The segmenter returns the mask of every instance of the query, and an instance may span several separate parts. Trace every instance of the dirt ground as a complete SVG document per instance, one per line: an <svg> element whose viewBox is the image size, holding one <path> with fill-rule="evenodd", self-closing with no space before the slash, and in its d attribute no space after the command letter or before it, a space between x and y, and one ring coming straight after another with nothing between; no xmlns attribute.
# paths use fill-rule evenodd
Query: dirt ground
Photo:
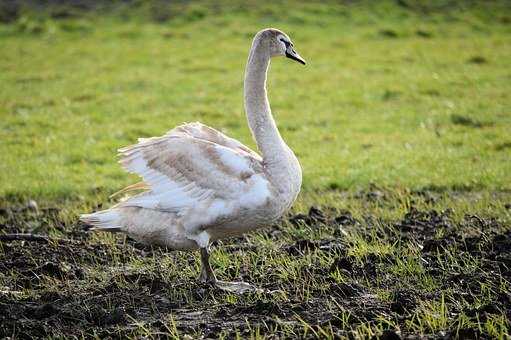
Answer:
<svg viewBox="0 0 511 340"><path fill-rule="evenodd" d="M298 236L285 238L286 242L277 251L293 259L313 254L329 260L315 266L299 267L301 280L305 288L298 294L295 280L286 281L276 277L277 266L269 270L264 278L251 277L252 268L244 268L240 275L243 280L262 282L265 292L242 297L230 302L228 294L189 278L169 277L155 267L113 271L108 269L138 258L158 258L165 250L142 248L134 242L117 237L112 244L101 242L80 230L80 225L60 220L58 208L34 210L29 207L13 208L1 208L0 234L25 233L37 222L40 235L51 227L63 235L59 239L9 240L4 237L0 244L0 338L37 338L45 336L96 336L102 338L124 336L183 336L187 334L193 337L257 337L257 333L279 337L323 337L320 329L328 329L330 335L341 337L357 337L356 327L364 324L378 327L379 336L386 339L426 337L437 338L456 336L467 338L491 338L486 330L473 326L477 319L480 325L498 315L511 319L511 297L506 285L511 279L511 231L496 218L467 215L460 221L455 222L450 211L423 211L411 208L401 220L385 223L376 232L370 230L379 218L370 215L362 220L355 219L349 211L312 208L305 214L288 215L287 220L262 232L269 240L278 240L287 228L309 226L311 230L322 228L321 239ZM397 239L402 247L412 244L419 244L422 282L436 282L430 286L409 281L389 270L402 261L402 252L386 253L370 252L358 257L352 252L353 243L344 234L359 229L364 238ZM445 300L449 322L437 328L432 321L428 333L420 335L412 325L428 319L421 313L426 303ZM228 255L259 251L242 238L227 241L220 245ZM104 279L89 275L93 269L105 273ZM450 263L465 263L447 268L444 254L448 254ZM191 255L183 255L192 266L196 259ZM334 280L333 272L340 273L345 280ZM276 297L284 290L288 298L284 301Z"/></svg>

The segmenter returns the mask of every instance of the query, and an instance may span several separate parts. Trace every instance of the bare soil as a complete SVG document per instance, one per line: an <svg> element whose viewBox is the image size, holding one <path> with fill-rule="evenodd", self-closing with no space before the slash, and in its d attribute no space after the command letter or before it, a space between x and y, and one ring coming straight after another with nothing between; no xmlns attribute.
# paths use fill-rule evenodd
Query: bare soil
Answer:
<svg viewBox="0 0 511 340"><path fill-rule="evenodd" d="M336 336L350 336L353 327L365 323L375 323L382 318L389 320L395 325L383 330L382 338L392 339L418 336L407 330L407 321L413 320L420 305L428 301L438 301L447 290L451 298L447 303L450 314L463 314L483 322L493 315L505 315L511 320L511 296L502 287L502 283L511 281L511 231L493 218L467 214L461 222L454 223L450 211L423 211L411 208L400 221L389 222L378 228L376 237L397 239L402 245L417 244L422 248L420 256L425 275L438 283L437 289L431 290L405 283L387 270L400 260L400 254L368 254L359 259L349 253L351 245L343 235L348 230L367 230L367 238L375 237L370 230L379 219L373 215L357 221L348 211L313 208L307 213L288 216L288 222L297 227L323 228L328 236L321 239L293 238L279 250L297 258L312 252L325 255L332 260L326 265L303 267L302 277L322 284L309 286L307 296L297 297L295 283L272 279L275 273L268 272L262 288L267 292L238 299L235 303L226 302L224 292L187 278L170 280L159 271L118 272L107 279L106 284L89 282L88 273L90 268L107 269L135 258L156 256L165 250L143 248L132 242L119 240L115 246L94 241L75 224L59 220L59 209L42 209L37 212L29 208L10 208L0 209L3 222L0 226L0 234L25 233L37 224L38 235L51 230L60 232L61 238L30 240L0 240L0 283L0 337L37 338L47 336L97 336L101 337L140 336L140 323L154 336L178 333L214 338L221 334L233 337L237 332L243 337L251 335L256 324L264 335L277 326L274 336L288 337L290 329L302 334L303 322L318 327L331 328ZM476 328L464 328L452 322L447 329L423 335L432 338L459 336L467 338L485 338L489 336ZM454 271L445 267L442 256L446 249L456 249L454 261L472 261L479 264L469 271ZM254 251L239 238L222 243L227 252ZM284 230L284 222L266 230L268 237L278 239ZM284 289L291 298L285 303L279 302L274 296ZM482 289L492 293L491 301L480 305L478 298L486 293ZM348 279L338 283L330 274L337 270ZM175 296L171 292L178 289L190 291L189 297ZM242 278L250 282L252 278L250 268L242 272ZM383 298L377 291L386 291L388 298ZM315 337L315 332L308 332L306 337Z"/></svg>

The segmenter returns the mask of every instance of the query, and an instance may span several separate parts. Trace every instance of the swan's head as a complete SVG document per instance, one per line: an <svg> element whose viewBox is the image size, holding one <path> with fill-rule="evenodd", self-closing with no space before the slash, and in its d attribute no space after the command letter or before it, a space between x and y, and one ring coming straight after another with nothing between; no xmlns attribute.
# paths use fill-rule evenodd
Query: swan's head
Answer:
<svg viewBox="0 0 511 340"><path fill-rule="evenodd" d="M287 34L277 29L272 28L268 28L258 33L267 40L269 44L270 54L272 57L283 56L296 61L304 65L306 64L305 60L295 51L293 43Z"/></svg>

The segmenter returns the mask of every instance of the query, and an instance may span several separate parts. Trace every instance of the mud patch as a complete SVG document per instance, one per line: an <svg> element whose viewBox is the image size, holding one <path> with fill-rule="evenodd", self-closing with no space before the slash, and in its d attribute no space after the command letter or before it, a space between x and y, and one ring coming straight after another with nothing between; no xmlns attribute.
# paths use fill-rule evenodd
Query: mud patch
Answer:
<svg viewBox="0 0 511 340"><path fill-rule="evenodd" d="M491 337L484 325L511 318L511 296L507 282L511 282L511 228L501 218L472 213L457 219L453 209L426 209L413 206L397 220L386 220L376 214L368 214L359 220L348 210L313 207L306 212L291 215L282 223L260 232L258 237L268 241L266 247L257 242L254 235L215 243L214 247L224 250L232 263L223 269L217 264L216 270L224 277L255 282L265 291L260 293L233 296L208 285L201 284L189 276L168 276L162 263L168 254L163 250L143 247L132 241L116 237L107 242L82 232L77 222L64 220L58 209L20 207L0 209L0 234L45 232L53 236L44 241L6 239L0 243L0 337L139 337L148 334L201 337L251 337L258 332L284 338L293 336L309 338L325 333L337 337L370 336L362 329L373 326L380 338L393 339L421 334L434 338L447 336ZM392 198L386 192L360 193L357 199L378 204L391 204ZM425 320L439 314L441 303L449 320L444 327L428 327ZM431 204L438 200L434 192L412 193L409 201ZM237 270L233 258L240 255L251 259ZM196 266L195 258L176 252L187 266Z"/></svg>

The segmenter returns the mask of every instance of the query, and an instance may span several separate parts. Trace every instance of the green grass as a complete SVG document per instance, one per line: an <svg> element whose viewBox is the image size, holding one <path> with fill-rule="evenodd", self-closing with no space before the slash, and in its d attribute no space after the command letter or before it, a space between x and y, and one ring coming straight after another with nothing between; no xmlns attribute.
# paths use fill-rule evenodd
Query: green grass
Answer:
<svg viewBox="0 0 511 340"><path fill-rule="evenodd" d="M507 2L356 2L348 4L281 1L269 5L252 2L243 5L226 0L219 3L200 2L163 4L140 2L138 7L118 5L104 11L78 12L75 17L53 20L51 7L40 14L26 8L14 23L0 25L0 232L31 232L81 240L79 245L66 247L0 243L0 269L21 257L28 269L13 267L0 274L0 312L5 305L13 316L53 295L66 329L55 326L52 335L153 337L162 333L174 338L205 335L203 326L189 323L187 313L204 310L204 320L218 326L218 313L227 313L231 318L215 336L259 339L272 334L283 337L372 337L390 329L406 334L441 336L473 329L488 337L506 338L511 326L504 310L484 312L488 305L505 306L503 297L510 297L509 260L502 250L492 259L493 242L509 235L511 191L511 10ZM304 175L303 191L292 211L305 212L312 206L321 207L329 223L291 223L287 217L277 228L258 231L241 240L227 240L214 247L211 264L221 279L246 279L273 292L240 296L224 294L197 284L198 253L139 252L120 235L77 233L77 214L114 203L107 196L138 179L125 173L116 162L116 149L135 142L137 138L161 135L181 122L202 121L255 148L245 121L242 97L243 71L253 34L264 27L277 27L287 32L308 64L305 68L284 58L272 60L268 84L271 105L282 134L301 162ZM419 301L399 318L388 313L402 289L417 295ZM227 311L262 306L285 306L288 315L279 317ZM126 322L99 327L92 315L114 313L126 307ZM428 222L431 229L409 235L399 228L416 209L418 224ZM63 264L64 279L38 272L47 261ZM330 291L347 286L364 288L354 296L334 297ZM37 212L9 210L33 198L43 209ZM352 216L357 223L340 225L331 222L336 216ZM313 244L298 257L292 252L302 240ZM353 269L335 268L337 259L349 259ZM35 336L37 329L24 322L20 331ZM319 245L326 240L340 247L325 251ZM428 242L442 246L425 251ZM44 207L59 207L54 215ZM157 280L163 287L150 291ZM69 274L81 269L83 277Z"/></svg>
<svg viewBox="0 0 511 340"><path fill-rule="evenodd" d="M298 155L304 170L304 190L365 188L371 183L391 187L420 188L511 189L510 99L511 85L507 62L511 56L511 31L505 5L482 6L460 11L454 8L425 15L388 3L373 5L300 4L284 2L276 5L240 7L227 3L217 8L206 5L194 5L179 9L183 14L174 20L158 24L139 15L86 15L77 19L53 20L31 14L24 15L20 23L0 26L2 49L0 63L0 130L2 142L0 146L0 197L87 198L99 190L107 194L132 181L115 162L116 149L135 142L136 138L163 134L181 122L200 120L254 147L245 121L242 100L242 82L245 63L253 34L261 28L274 26L287 31L309 63L305 68L282 58L273 60L269 78L269 90L272 107L284 138Z"/></svg>

